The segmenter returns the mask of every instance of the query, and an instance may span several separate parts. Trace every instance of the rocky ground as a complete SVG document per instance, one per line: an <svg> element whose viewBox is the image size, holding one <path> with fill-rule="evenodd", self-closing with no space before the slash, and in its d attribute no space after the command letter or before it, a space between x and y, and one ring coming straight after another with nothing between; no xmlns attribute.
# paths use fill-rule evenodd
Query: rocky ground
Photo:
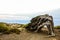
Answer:
<svg viewBox="0 0 60 40"><path fill-rule="evenodd" d="M55 32L56 36L54 37L48 37L47 30L44 29L44 30L38 33L34 32L28 32L24 30L19 34L14 34L16 33L10 34L0 34L0 40L60 40L60 34L59 29L55 29Z"/></svg>

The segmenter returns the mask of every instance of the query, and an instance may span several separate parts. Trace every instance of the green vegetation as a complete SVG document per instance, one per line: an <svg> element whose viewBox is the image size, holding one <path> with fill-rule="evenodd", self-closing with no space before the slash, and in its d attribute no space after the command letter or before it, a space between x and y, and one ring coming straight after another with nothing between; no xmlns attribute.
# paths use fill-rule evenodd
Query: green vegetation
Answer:
<svg viewBox="0 0 60 40"><path fill-rule="evenodd" d="M1 22L0 25L0 33L7 34L13 33L20 34L21 31L17 28L19 28L21 27L20 26L16 24L15 23L13 27L13 23L12 25L4 23ZM24 25L19 24L22 26ZM18 26L19 26L19 27L18 27Z"/></svg>
<svg viewBox="0 0 60 40"><path fill-rule="evenodd" d="M13 33L20 34L21 31L18 29L11 29L10 32Z"/></svg>
<svg viewBox="0 0 60 40"><path fill-rule="evenodd" d="M8 30L8 28L4 23L0 23L0 32L4 32Z"/></svg>
<svg viewBox="0 0 60 40"><path fill-rule="evenodd" d="M29 25L27 24L25 24L24 23L23 28L25 28Z"/></svg>
<svg viewBox="0 0 60 40"><path fill-rule="evenodd" d="M29 23L27 24L9 24L0 22L0 33L8 34L13 33L20 34L21 31L29 25ZM60 29L60 26L55 26L54 28L56 29Z"/></svg>
<svg viewBox="0 0 60 40"><path fill-rule="evenodd" d="M55 26L54 28L56 29L60 29L60 26Z"/></svg>

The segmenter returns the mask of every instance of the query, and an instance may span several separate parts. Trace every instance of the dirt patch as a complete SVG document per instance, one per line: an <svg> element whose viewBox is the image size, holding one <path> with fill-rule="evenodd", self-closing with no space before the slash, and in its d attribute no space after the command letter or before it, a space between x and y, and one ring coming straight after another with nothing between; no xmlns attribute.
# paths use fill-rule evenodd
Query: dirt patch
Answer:
<svg viewBox="0 0 60 40"><path fill-rule="evenodd" d="M44 30L38 33L32 32L24 32L20 35L21 39L22 40L60 40L59 36L60 37L59 33L60 34L58 31L58 29L54 29L57 30L55 32L56 36L54 37L48 37L48 34L46 30ZM25 35L22 35L23 34ZM23 37L22 38L22 36L23 36Z"/></svg>
<svg viewBox="0 0 60 40"><path fill-rule="evenodd" d="M46 30L44 30L38 33L35 32L31 32L23 31L19 34L14 34L16 33L10 34L0 34L0 40L60 40L60 34L59 29L55 29L55 32L56 36L54 37L48 37L47 38L48 34Z"/></svg>

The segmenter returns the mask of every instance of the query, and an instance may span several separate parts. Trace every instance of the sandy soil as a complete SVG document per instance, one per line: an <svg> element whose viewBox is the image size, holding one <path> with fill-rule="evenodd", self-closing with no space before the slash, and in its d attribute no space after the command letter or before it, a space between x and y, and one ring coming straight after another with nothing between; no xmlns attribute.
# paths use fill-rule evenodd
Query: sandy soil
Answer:
<svg viewBox="0 0 60 40"><path fill-rule="evenodd" d="M38 33L34 32L31 32L23 31L19 34L14 34L16 33L10 34L0 34L0 40L60 40L60 33L58 29L55 29L55 32L56 36L54 37L48 37L48 34L46 30L42 30L44 31Z"/></svg>

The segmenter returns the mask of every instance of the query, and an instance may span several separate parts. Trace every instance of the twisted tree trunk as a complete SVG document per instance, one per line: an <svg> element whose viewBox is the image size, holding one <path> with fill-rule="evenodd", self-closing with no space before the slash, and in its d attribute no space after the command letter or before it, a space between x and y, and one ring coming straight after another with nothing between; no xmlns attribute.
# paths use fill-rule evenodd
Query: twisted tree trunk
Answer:
<svg viewBox="0 0 60 40"><path fill-rule="evenodd" d="M37 16L31 19L30 23L28 24L28 26L26 27L26 29L31 31L35 31L40 29L43 28L44 25L47 25L47 26L50 25L51 27L50 28L52 28L49 31L52 29L52 31L54 31L53 27L54 27L54 23L53 23L53 17L48 15L39 15L39 16ZM51 23L49 24L49 23ZM49 28L47 27L49 29ZM49 21L49 22L48 21ZM51 25L50 24L51 24ZM42 26L41 26L42 25Z"/></svg>

